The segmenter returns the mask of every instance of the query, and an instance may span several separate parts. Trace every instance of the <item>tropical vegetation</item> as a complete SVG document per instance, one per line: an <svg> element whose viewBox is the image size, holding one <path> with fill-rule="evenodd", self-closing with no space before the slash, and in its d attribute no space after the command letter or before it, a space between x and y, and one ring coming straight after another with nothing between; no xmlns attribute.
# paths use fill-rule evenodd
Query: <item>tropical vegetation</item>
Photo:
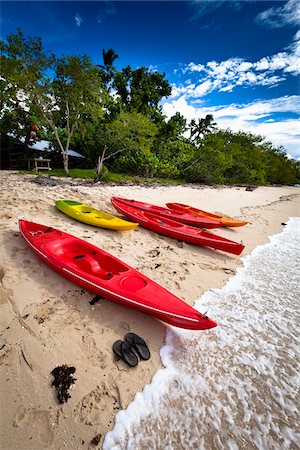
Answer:
<svg viewBox="0 0 300 450"><path fill-rule="evenodd" d="M154 177L210 184L289 184L298 183L300 179L300 163L287 157L285 149L266 141L264 137L245 132L220 129L211 114L188 122L179 112L169 119L163 114L161 101L171 95L171 87L164 75L143 66L135 70L128 66L118 71L114 65L118 57L112 48L102 51L103 64L95 65L88 55L76 55L58 56L46 51L40 37L25 37L22 30L14 34L9 34L1 43L1 110L0 117L1 137L9 134L28 142L33 139L46 139L52 142L60 156L60 164L65 173L69 172L68 150L72 148L85 156L85 168L94 170L96 179L107 179L109 173L121 173L129 176Z"/></svg>

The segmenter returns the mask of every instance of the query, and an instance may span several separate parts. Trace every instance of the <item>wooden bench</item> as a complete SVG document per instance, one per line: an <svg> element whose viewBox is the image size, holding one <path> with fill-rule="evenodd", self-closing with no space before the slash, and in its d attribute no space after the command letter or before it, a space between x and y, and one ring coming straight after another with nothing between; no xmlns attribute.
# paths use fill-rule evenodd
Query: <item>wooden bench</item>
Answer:
<svg viewBox="0 0 300 450"><path fill-rule="evenodd" d="M51 170L50 164L51 160L51 159L38 158L34 158L35 167L35 171L38 172L38 170Z"/></svg>

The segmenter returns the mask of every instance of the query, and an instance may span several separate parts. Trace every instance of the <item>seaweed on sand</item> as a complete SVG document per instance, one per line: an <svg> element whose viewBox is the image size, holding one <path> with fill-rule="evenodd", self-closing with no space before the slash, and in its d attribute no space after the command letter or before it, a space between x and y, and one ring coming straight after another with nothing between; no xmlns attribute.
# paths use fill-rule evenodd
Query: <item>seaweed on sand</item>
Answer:
<svg viewBox="0 0 300 450"><path fill-rule="evenodd" d="M71 375L76 371L75 367L69 367L66 365L61 365L63 366L58 366L52 370L51 374L53 375L54 379L52 384L56 389L57 397L60 404L68 401L68 398L72 398L68 392L68 391L71 386L77 380Z"/></svg>
<svg viewBox="0 0 300 450"><path fill-rule="evenodd" d="M91 441L91 445L96 446L100 443L102 435L100 433L96 435Z"/></svg>
<svg viewBox="0 0 300 450"><path fill-rule="evenodd" d="M99 301L104 299L105 301L105 297L104 297L97 295L95 296L94 296L92 300L88 303L90 303L90 305L93 305Z"/></svg>

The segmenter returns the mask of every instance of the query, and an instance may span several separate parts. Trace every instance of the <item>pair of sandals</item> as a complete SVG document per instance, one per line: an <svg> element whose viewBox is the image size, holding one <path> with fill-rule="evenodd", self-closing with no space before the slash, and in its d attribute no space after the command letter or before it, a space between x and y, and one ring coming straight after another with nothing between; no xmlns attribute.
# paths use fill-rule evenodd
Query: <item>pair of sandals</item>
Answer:
<svg viewBox="0 0 300 450"><path fill-rule="evenodd" d="M145 341L140 337L134 333L129 333L124 336L124 341L118 340L113 344L113 351L117 358L122 360L126 362L129 366L134 367L139 363L138 358L136 354L137 353L140 359L147 360L151 357L150 352L148 347Z"/></svg>

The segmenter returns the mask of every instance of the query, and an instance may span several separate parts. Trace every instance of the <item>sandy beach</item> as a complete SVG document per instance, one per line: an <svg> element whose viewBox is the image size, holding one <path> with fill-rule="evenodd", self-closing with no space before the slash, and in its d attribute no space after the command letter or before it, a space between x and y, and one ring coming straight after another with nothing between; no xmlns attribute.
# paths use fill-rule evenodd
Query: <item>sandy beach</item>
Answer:
<svg viewBox="0 0 300 450"><path fill-rule="evenodd" d="M167 325L147 315L105 300L90 305L95 294L84 290L61 277L42 263L33 253L18 231L18 217L57 228L84 239L109 252L154 280L191 305L207 290L222 287L242 264L241 258L250 253L256 246L266 243L269 236L281 231L288 218L300 215L300 190L296 187L259 187L249 191L243 187L166 186L104 185L77 180L52 178L46 184L35 175L23 175L0 170L0 253L0 306L1 416L1 449L84 449L101 448L106 433L113 428L115 414L126 407L151 379L161 365L159 350L163 346ZM117 232L88 226L69 218L55 208L54 204L57 199L76 200L120 217L109 201L112 195L132 198L163 206L168 202L186 203L205 210L249 221L249 225L234 229L223 228L212 231L216 234L243 243L246 247L240 256L180 242L151 232L141 227L131 231ZM136 368L129 368L124 362L114 360L112 344L129 332L137 333L145 339L151 351L151 360L140 362ZM63 364L75 367L75 382L70 391L71 399L59 406L52 383L51 370ZM204 333L215 333L211 330Z"/></svg>

